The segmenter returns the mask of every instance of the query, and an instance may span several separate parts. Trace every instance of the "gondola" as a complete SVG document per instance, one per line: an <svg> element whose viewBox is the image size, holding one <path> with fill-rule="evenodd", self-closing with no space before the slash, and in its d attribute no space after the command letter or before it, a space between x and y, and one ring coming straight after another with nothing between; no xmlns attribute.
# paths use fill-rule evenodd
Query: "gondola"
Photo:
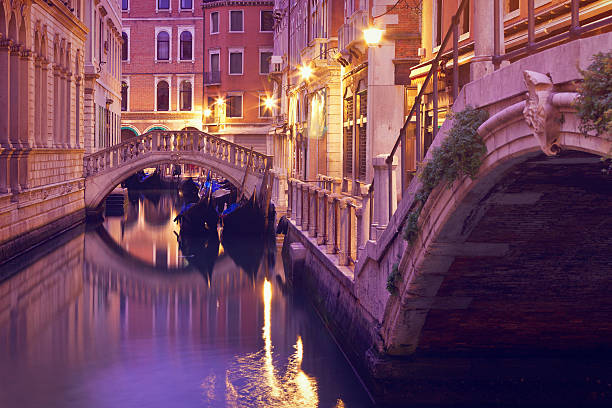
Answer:
<svg viewBox="0 0 612 408"><path fill-rule="evenodd" d="M185 203L194 203L199 201L199 197L200 185L194 181L190 176L189 178L181 182L179 186L179 193Z"/></svg>

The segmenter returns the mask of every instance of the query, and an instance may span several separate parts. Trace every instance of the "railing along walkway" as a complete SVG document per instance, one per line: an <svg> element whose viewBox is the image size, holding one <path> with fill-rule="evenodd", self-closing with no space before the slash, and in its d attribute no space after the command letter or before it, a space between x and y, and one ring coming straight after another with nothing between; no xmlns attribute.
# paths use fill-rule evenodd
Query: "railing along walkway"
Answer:
<svg viewBox="0 0 612 408"><path fill-rule="evenodd" d="M88 177L97 175L123 166L151 155L167 155L170 160L180 160L180 152L200 152L205 160L210 159L223 163L235 168L246 169L251 173L262 177L271 166L272 158L268 156L237 144L225 140L218 136L208 134L204 132L191 130L187 131L169 131L155 130L122 142L118 144L84 157L84 176Z"/></svg>

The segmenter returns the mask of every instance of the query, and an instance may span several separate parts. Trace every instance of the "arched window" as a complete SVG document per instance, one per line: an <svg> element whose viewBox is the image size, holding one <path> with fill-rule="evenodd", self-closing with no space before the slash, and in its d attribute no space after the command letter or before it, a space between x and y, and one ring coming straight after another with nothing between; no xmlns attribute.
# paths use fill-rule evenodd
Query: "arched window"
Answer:
<svg viewBox="0 0 612 408"><path fill-rule="evenodd" d="M121 87L121 110L123 111L127 111L128 109L128 86L126 82L122 80Z"/></svg>
<svg viewBox="0 0 612 408"><path fill-rule="evenodd" d="M122 48L122 57L121 57L123 61L127 61L129 59L128 46L128 42L129 40L127 34L124 32L122 32L122 37L123 41Z"/></svg>
<svg viewBox="0 0 612 408"><path fill-rule="evenodd" d="M157 85L157 111L169 111L169 84L165 81L160 81Z"/></svg>
<svg viewBox="0 0 612 408"><path fill-rule="evenodd" d="M170 38L168 33L164 31L160 31L157 36L157 60L170 60L170 52L169 50L170 46Z"/></svg>
<svg viewBox="0 0 612 408"><path fill-rule="evenodd" d="M192 108L192 87L191 82L185 80L180 83L180 111L190 111Z"/></svg>
<svg viewBox="0 0 612 408"><path fill-rule="evenodd" d="M180 60L192 60L192 34L188 31L183 31L180 35Z"/></svg>

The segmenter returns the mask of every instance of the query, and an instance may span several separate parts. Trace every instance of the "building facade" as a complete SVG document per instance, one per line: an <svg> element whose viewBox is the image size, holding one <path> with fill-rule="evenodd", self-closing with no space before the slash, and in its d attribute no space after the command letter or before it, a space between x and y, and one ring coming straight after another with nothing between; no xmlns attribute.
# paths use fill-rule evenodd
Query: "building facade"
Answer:
<svg viewBox="0 0 612 408"><path fill-rule="evenodd" d="M268 134L276 103L273 94L273 85L268 79L273 51L273 1L206 1L202 4L204 16L204 69L206 77L203 93L204 102L204 130L210 133L222 135L229 140L264 153L270 152Z"/></svg>
<svg viewBox="0 0 612 408"><path fill-rule="evenodd" d="M121 103L121 64L122 39L120 2L116 0L85 0L83 17L85 23L89 30L85 51L85 89L84 124L86 136L84 146L87 153L109 147L120 142Z"/></svg>
<svg viewBox="0 0 612 408"><path fill-rule="evenodd" d="M122 36L123 40L121 54L122 64L121 101L122 121L121 135L122 140L155 129L180 130L186 128L201 128L202 107L201 92L196 91L202 87L202 48L201 41L202 27L202 12L199 4L192 0L149 0L145 1L121 0L122 18Z"/></svg>
<svg viewBox="0 0 612 408"><path fill-rule="evenodd" d="M418 7L394 7L385 1L347 0L321 0L301 1L277 0L275 7L276 24L275 37L275 61L279 61L276 81L281 99L281 110L274 130L277 159L289 176L304 180L333 179L339 190L349 194L361 194L365 186L372 182L374 156L389 153L403 123L406 90L409 84L409 68L418 62L417 54L420 43ZM376 45L367 47L364 37L364 29L375 27L384 33ZM282 156L290 151L289 160L283 161ZM420 3L408 1L408 5Z"/></svg>
<svg viewBox="0 0 612 408"><path fill-rule="evenodd" d="M83 168L84 138L84 59L87 30L83 20L84 1L5 1L0 3L0 98L0 259L5 259L38 241L84 218Z"/></svg>
<svg viewBox="0 0 612 408"><path fill-rule="evenodd" d="M192 128L222 135L229 140L266 152L268 132L272 111L264 105L271 89L267 76L273 43L272 28L272 1L207 1L201 4L191 0L165 0L137 1L123 0L122 5L123 35L122 112L122 139L145 133L152 129L180 130Z"/></svg>

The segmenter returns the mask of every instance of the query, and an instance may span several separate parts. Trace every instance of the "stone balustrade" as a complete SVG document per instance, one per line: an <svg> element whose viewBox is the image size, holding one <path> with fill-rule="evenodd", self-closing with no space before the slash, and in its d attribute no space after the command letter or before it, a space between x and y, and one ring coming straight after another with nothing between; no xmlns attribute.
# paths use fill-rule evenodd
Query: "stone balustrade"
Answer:
<svg viewBox="0 0 612 408"><path fill-rule="evenodd" d="M288 182L288 201L287 215L294 223L326 253L338 255L338 264L345 266L353 266L357 259L358 249L364 246L369 234L369 197L358 197L332 192L334 186L339 187L339 180L331 179L320 179L315 182L307 182L290 178ZM365 202L366 208L362 207Z"/></svg>
<svg viewBox="0 0 612 408"><path fill-rule="evenodd" d="M216 136L199 131L166 131L156 130L128 140L116 145L84 157L84 176L89 177L124 165L152 154L169 153L171 157L179 158L181 152L198 152L208 158L243 169L249 166L249 171L256 174L264 174L271 164L271 157L265 155L228 141Z"/></svg>

